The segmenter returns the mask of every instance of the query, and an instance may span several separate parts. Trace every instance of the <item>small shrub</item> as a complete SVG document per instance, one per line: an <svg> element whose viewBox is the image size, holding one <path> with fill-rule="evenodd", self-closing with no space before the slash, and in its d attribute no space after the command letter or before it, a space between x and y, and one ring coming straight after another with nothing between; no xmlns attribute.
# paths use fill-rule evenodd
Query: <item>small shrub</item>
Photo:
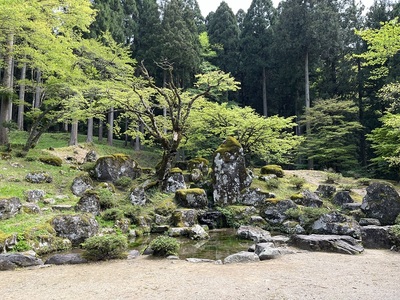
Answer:
<svg viewBox="0 0 400 300"><path fill-rule="evenodd" d="M32 162L36 161L38 159L36 157L32 156L27 156L26 158L25 156L25 161Z"/></svg>
<svg viewBox="0 0 400 300"><path fill-rule="evenodd" d="M81 166L81 170L82 170L89 173L89 174L93 171L94 171L96 164L95 162L87 162L82 165Z"/></svg>
<svg viewBox="0 0 400 300"><path fill-rule="evenodd" d="M367 178L359 178L357 181L358 184L360 185L369 186L371 183L371 179Z"/></svg>
<svg viewBox="0 0 400 300"><path fill-rule="evenodd" d="M84 251L82 255L85 259L93 261L105 260L114 259L122 259L127 257L126 252L128 244L126 236L120 235L107 234L102 236L96 236L88 238L82 245Z"/></svg>
<svg viewBox="0 0 400 300"><path fill-rule="evenodd" d="M267 174L272 174L276 175L276 176L281 178L284 176L284 172L281 166L277 165L267 165L263 167L262 167L260 171L262 175Z"/></svg>
<svg viewBox="0 0 400 300"><path fill-rule="evenodd" d="M121 209L117 208L109 208L102 213L102 218L107 221L113 221L120 220L124 218L124 213Z"/></svg>
<svg viewBox="0 0 400 300"><path fill-rule="evenodd" d="M343 190L344 191L348 191L350 192L355 186L352 184L342 184L338 186L340 187L339 188Z"/></svg>
<svg viewBox="0 0 400 300"><path fill-rule="evenodd" d="M130 186L132 183L132 179L126 176L123 176L121 177L115 181L115 185L119 187L125 187L125 188Z"/></svg>
<svg viewBox="0 0 400 300"><path fill-rule="evenodd" d="M338 182L342 177L342 175L340 173L328 172L327 171L326 176L325 182L329 184L333 184Z"/></svg>
<svg viewBox="0 0 400 300"><path fill-rule="evenodd" d="M296 176L293 176L289 178L289 184L293 185L297 189L301 189L304 185L306 182L306 180L304 178Z"/></svg>
<svg viewBox="0 0 400 300"><path fill-rule="evenodd" d="M54 156L41 156L43 157L39 157L39 161L40 161L46 164L56 166L61 166L62 164L62 159L58 157Z"/></svg>
<svg viewBox="0 0 400 300"><path fill-rule="evenodd" d="M156 213L163 216L167 216L173 213L176 209L177 208L175 203L174 203L173 199L166 199L161 202L155 207L155 213Z"/></svg>
<svg viewBox="0 0 400 300"><path fill-rule="evenodd" d="M154 251L153 255L158 256L160 256L177 255L180 247L179 241L174 238L166 236L158 236L149 244L150 248Z"/></svg>
<svg viewBox="0 0 400 300"><path fill-rule="evenodd" d="M285 215L292 219L299 221L299 222L306 230L311 231L311 227L313 223L317 220L323 215L329 213L329 209L325 208L306 207L302 207L300 206L296 208L291 208L285 211Z"/></svg>
<svg viewBox="0 0 400 300"><path fill-rule="evenodd" d="M114 198L114 194L109 190L105 188L100 188L102 189L97 189L96 192L98 194L99 198L100 205L101 209L106 209L111 208L116 206L116 202Z"/></svg>
<svg viewBox="0 0 400 300"><path fill-rule="evenodd" d="M280 184L280 182L278 178L272 178L267 181L266 182L266 187L269 189L275 189L279 188Z"/></svg>

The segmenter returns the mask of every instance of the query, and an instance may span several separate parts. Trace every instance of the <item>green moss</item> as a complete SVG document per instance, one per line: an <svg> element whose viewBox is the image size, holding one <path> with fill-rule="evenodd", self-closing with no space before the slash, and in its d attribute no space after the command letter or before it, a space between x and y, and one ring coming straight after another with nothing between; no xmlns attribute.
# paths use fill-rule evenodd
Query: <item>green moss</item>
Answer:
<svg viewBox="0 0 400 300"><path fill-rule="evenodd" d="M130 156L127 155L122 153L117 153L110 156L111 157L120 161L126 161L131 159Z"/></svg>
<svg viewBox="0 0 400 300"><path fill-rule="evenodd" d="M96 236L88 238L82 245L84 251L82 255L85 258L89 260L96 261L114 259L121 259L127 256L125 252L128 246L127 238L123 235L108 234L101 236Z"/></svg>
<svg viewBox="0 0 400 300"><path fill-rule="evenodd" d="M170 174L178 174L176 173L181 174L184 172L180 169L180 168L174 167L176 168L172 168L170 171Z"/></svg>
<svg viewBox="0 0 400 300"><path fill-rule="evenodd" d="M189 194L202 195L205 193L204 189L198 188L192 188L188 189L180 189L176 191L176 196L184 198Z"/></svg>
<svg viewBox="0 0 400 300"><path fill-rule="evenodd" d="M216 151L216 153L220 153L221 155L227 153L231 153L238 152L240 148L242 148L241 144L233 137L229 136L230 137L227 137L224 143L220 145Z"/></svg>
<svg viewBox="0 0 400 300"><path fill-rule="evenodd" d="M4 243L6 240L7 239L12 236L12 234L4 233L4 232L0 230L0 244L4 244Z"/></svg>
<svg viewBox="0 0 400 300"><path fill-rule="evenodd" d="M267 165L263 167L262 167L260 171L262 175L263 174L272 174L276 175L276 176L281 178L284 176L284 172L281 166L277 165Z"/></svg>
<svg viewBox="0 0 400 300"><path fill-rule="evenodd" d="M290 199L294 201L295 200L300 200L304 198L303 194L299 193L295 194L294 194L290 196Z"/></svg>
<svg viewBox="0 0 400 300"><path fill-rule="evenodd" d="M155 207L155 213L156 213L163 216L167 216L172 214L176 209L177 208L175 203L174 203L173 199L165 199L157 204Z"/></svg>
<svg viewBox="0 0 400 300"><path fill-rule="evenodd" d="M192 170L199 167L201 165L205 168L207 168L209 164L209 161L207 159L199 157L195 158L194 158L188 161L188 169L191 170Z"/></svg>
<svg viewBox="0 0 400 300"><path fill-rule="evenodd" d="M62 159L58 157L54 156L41 156L43 157L39 157L39 161L40 161L46 164L56 166L62 166Z"/></svg>
<svg viewBox="0 0 400 300"><path fill-rule="evenodd" d="M245 206L231 205L232 206L227 206L222 208L218 207L216 209L222 213L225 216L228 226L233 228L237 228L243 225L249 224L250 219L251 215L245 214L249 207Z"/></svg>

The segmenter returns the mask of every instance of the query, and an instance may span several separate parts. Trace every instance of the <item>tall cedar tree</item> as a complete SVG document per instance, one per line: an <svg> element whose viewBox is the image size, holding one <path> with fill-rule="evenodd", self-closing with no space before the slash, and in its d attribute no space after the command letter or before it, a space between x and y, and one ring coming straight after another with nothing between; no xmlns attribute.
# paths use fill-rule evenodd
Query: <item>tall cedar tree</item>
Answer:
<svg viewBox="0 0 400 300"><path fill-rule="evenodd" d="M244 19L240 42L241 63L243 75L242 87L244 95L249 99L245 104L250 104L258 109L261 105L262 110L260 110L264 116L268 116L267 93L267 82L271 81L267 79L272 75L271 68L272 64L271 47L273 40L273 27L276 20L276 11L271 0L253 0L251 5Z"/></svg>

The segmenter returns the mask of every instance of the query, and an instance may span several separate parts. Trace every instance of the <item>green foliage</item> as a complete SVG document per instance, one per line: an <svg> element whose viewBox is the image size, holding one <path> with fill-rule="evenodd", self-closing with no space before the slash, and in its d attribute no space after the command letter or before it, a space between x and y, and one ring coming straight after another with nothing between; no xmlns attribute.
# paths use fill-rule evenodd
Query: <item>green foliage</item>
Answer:
<svg viewBox="0 0 400 300"><path fill-rule="evenodd" d="M253 155L265 161L279 163L288 162L294 151L299 144L302 138L294 135L291 128L295 125L292 118L286 118L277 116L263 117L256 113L255 110L249 107L240 107L231 103L224 103L220 104L206 101L199 101L195 107L189 121L191 125L188 135L188 140L183 147L195 155L210 157L215 150L227 136L231 136L235 138L243 148L244 152L249 158Z"/></svg>
<svg viewBox="0 0 400 300"><path fill-rule="evenodd" d="M110 208L106 210L101 214L101 215L104 220L109 221L113 221L120 220L124 218L124 211L119 208Z"/></svg>
<svg viewBox="0 0 400 300"><path fill-rule="evenodd" d="M154 251L153 255L158 256L178 255L178 250L179 252L180 245L177 239L171 237L165 236L159 236L150 242L149 247Z"/></svg>
<svg viewBox="0 0 400 300"><path fill-rule="evenodd" d="M163 216L167 216L172 214L176 209L177 207L173 199L167 198L169 199L165 199L158 203L155 207L155 213L159 214Z"/></svg>
<svg viewBox="0 0 400 300"><path fill-rule="evenodd" d="M371 184L371 180L372 179L368 178L362 177L364 178L359 178L357 181L357 183L361 185L368 186Z"/></svg>
<svg viewBox="0 0 400 300"><path fill-rule="evenodd" d="M123 176L119 178L115 181L115 185L119 187L123 187L126 188L132 185L132 179L126 176Z"/></svg>
<svg viewBox="0 0 400 300"><path fill-rule="evenodd" d="M56 156L52 156L49 155L45 156L39 157L39 161L40 161L46 164L56 166L61 166L62 164L62 159Z"/></svg>
<svg viewBox="0 0 400 300"><path fill-rule="evenodd" d="M122 259L127 257L126 252L128 244L126 236L121 235L107 234L102 236L96 236L88 238L82 245L84 251L82 255L85 258L92 261L96 261L114 259Z"/></svg>
<svg viewBox="0 0 400 300"><path fill-rule="evenodd" d="M297 189L301 189L303 187L306 182L306 181L303 177L295 176L291 176L289 179L289 184L293 185Z"/></svg>
<svg viewBox="0 0 400 300"><path fill-rule="evenodd" d="M311 227L313 223L317 220L323 215L329 213L329 209L325 208L305 207L299 206L296 208L291 208L287 210L286 209L285 215L292 219L299 221L299 222L306 230L310 232Z"/></svg>
<svg viewBox="0 0 400 300"><path fill-rule="evenodd" d="M116 201L113 192L106 188L99 188L95 190L95 192L98 196L101 209L106 209L114 207L116 205Z"/></svg>
<svg viewBox="0 0 400 300"><path fill-rule="evenodd" d="M342 176L340 173L330 172L326 172L325 176L325 182L329 184L332 184L337 183L341 180Z"/></svg>
<svg viewBox="0 0 400 300"><path fill-rule="evenodd" d="M300 149L300 154L308 158L314 160L314 164L319 168L331 168L335 170L345 170L354 168L358 166L357 155L357 136L362 128L362 125L357 121L358 115L358 109L352 101L348 100L330 99L324 100L317 100L314 105L303 117L302 124L310 124L311 128L311 132L307 134L306 139Z"/></svg>
<svg viewBox="0 0 400 300"><path fill-rule="evenodd" d="M278 189L280 187L281 183L279 179L277 178L271 178L266 181L266 187L269 189Z"/></svg>
<svg viewBox="0 0 400 300"><path fill-rule="evenodd" d="M251 216L247 214L248 207L244 206L230 205L232 206L220 207L215 208L224 215L226 219L227 223L228 226L232 228L237 228L241 226L241 225L245 225L249 224L250 218Z"/></svg>

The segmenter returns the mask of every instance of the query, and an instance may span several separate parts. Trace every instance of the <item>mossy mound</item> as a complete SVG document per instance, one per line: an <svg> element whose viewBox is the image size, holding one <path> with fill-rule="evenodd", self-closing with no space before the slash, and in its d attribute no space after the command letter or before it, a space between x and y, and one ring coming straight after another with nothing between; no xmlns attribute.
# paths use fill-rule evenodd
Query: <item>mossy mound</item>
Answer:
<svg viewBox="0 0 400 300"><path fill-rule="evenodd" d="M39 161L40 161L46 164L60 167L61 165L62 167L62 159L56 156L41 156L43 157L39 157Z"/></svg>
<svg viewBox="0 0 400 300"><path fill-rule="evenodd" d="M242 147L240 143L233 137L230 136L226 138L226 139L218 148L215 152L218 153L222 154L221 155L225 153L234 153L239 151Z"/></svg>
<svg viewBox="0 0 400 300"><path fill-rule="evenodd" d="M272 174L275 175L280 178L284 177L284 172L281 166L277 165L267 165L263 167L262 167L260 171L261 174L265 175L269 174L268 175Z"/></svg>

